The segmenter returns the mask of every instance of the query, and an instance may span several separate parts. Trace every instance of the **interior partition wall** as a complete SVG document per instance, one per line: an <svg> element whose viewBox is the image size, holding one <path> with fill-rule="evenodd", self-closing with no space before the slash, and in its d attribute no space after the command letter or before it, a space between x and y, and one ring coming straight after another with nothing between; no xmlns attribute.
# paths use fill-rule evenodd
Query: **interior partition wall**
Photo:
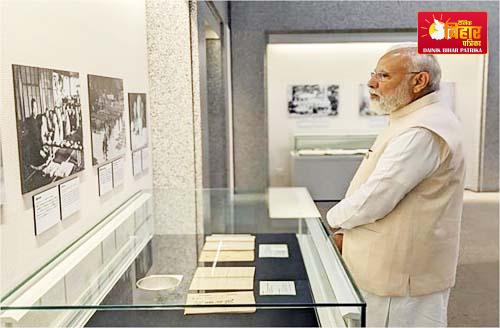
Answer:
<svg viewBox="0 0 500 328"><path fill-rule="evenodd" d="M233 183L232 162L232 121L230 87L229 35L230 31L227 20L223 11L225 4L220 2L216 5L212 2L197 2L198 13L197 17L198 23L198 36L200 87L201 120L202 130L202 148L203 168L202 172L203 188L221 188L232 187Z"/></svg>
<svg viewBox="0 0 500 328"><path fill-rule="evenodd" d="M366 32L417 30L417 12L425 11L486 11L488 15L488 36L489 52L487 62L487 85L485 89L481 128L479 183L479 191L498 190L498 153L499 149L498 120L499 105L498 100L498 2L478 1L445 2L393 1L275 1L271 2L253 1L231 2L231 18L233 82L235 183L235 190L264 190L270 183L268 164L269 158L267 122L266 75L266 51L270 34L334 34L353 31Z"/></svg>
<svg viewBox="0 0 500 328"><path fill-rule="evenodd" d="M266 89L268 132L269 180L270 186L289 186L291 182L290 162L294 135L377 135L389 124L386 116L364 116L360 111L362 91L366 92L369 74L376 67L378 59L391 47L400 43L416 41L416 31L406 32L389 31L373 33L352 31L352 33L292 34L269 34L266 52ZM442 75L439 93L442 102L453 111L462 123L463 144L467 165L465 188L472 190L479 191L482 118L484 104L485 64L489 57L482 55L436 56L441 68ZM286 106L288 101L287 89L294 85L334 85L338 88L336 116L316 117L312 115L293 115L288 113ZM349 172L331 172L331 177L325 179L333 182L338 175L352 174L355 170L350 168Z"/></svg>

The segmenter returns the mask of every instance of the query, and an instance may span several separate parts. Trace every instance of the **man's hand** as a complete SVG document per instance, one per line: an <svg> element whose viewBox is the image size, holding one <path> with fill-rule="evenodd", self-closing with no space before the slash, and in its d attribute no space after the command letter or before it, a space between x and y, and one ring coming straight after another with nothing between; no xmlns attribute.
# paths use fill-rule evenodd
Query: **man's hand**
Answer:
<svg viewBox="0 0 500 328"><path fill-rule="evenodd" d="M337 247L340 253L342 254L342 248L343 238L343 234L340 233L333 236L333 237L335 244Z"/></svg>
<svg viewBox="0 0 500 328"><path fill-rule="evenodd" d="M342 249L343 235L344 234L340 233L335 234L335 231L336 232L342 228L331 228L330 226L331 236L333 241L337 247L340 252L341 253L342 253Z"/></svg>
<svg viewBox="0 0 500 328"><path fill-rule="evenodd" d="M340 227L338 228L329 227L329 229L331 233L332 236L333 234L341 229Z"/></svg>

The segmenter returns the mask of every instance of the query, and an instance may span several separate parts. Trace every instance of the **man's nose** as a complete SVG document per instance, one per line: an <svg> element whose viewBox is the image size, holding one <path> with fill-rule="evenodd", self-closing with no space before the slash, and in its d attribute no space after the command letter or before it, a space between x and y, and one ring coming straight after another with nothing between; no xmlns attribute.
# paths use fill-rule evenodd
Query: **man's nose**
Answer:
<svg viewBox="0 0 500 328"><path fill-rule="evenodd" d="M367 85L369 88L376 89L378 85L378 81L374 75L373 77L372 77L368 80Z"/></svg>

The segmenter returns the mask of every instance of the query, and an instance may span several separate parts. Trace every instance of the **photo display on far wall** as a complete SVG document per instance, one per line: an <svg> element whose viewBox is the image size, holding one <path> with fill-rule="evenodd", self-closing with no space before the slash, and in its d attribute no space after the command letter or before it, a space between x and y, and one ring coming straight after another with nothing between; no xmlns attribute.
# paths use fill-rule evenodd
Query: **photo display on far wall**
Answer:
<svg viewBox="0 0 500 328"><path fill-rule="evenodd" d="M69 176L84 169L84 158L80 93L80 82L78 73L52 69L17 65L12 65L13 74L18 142L18 146L20 161L22 193L26 193L37 189L64 177Z"/></svg>
<svg viewBox="0 0 500 328"><path fill-rule="evenodd" d="M299 117L303 116L308 117L334 116L338 115L339 93L339 86L332 84L311 84L309 85L289 85L287 89L288 112L290 117Z"/></svg>
<svg viewBox="0 0 500 328"><path fill-rule="evenodd" d="M126 147L126 131L124 113L124 101L123 80L116 78L88 75L89 97L92 143L92 162L94 166L99 165L124 155Z"/></svg>
<svg viewBox="0 0 500 328"><path fill-rule="evenodd" d="M146 110L146 93L128 93L129 106L130 128L131 150L134 151L146 147L148 144L147 117Z"/></svg>

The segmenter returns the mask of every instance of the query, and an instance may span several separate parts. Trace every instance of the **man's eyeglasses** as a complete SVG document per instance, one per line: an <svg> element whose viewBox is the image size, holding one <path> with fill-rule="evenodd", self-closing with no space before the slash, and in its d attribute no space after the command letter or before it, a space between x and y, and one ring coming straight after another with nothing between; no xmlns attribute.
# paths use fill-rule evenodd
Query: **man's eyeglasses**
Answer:
<svg viewBox="0 0 500 328"><path fill-rule="evenodd" d="M375 78L377 80L381 82L384 82L391 78L391 73L385 72L371 72L371 78ZM419 71L417 71L412 72L402 72L405 74L417 74L421 72ZM395 73L399 73L397 72L392 72Z"/></svg>

